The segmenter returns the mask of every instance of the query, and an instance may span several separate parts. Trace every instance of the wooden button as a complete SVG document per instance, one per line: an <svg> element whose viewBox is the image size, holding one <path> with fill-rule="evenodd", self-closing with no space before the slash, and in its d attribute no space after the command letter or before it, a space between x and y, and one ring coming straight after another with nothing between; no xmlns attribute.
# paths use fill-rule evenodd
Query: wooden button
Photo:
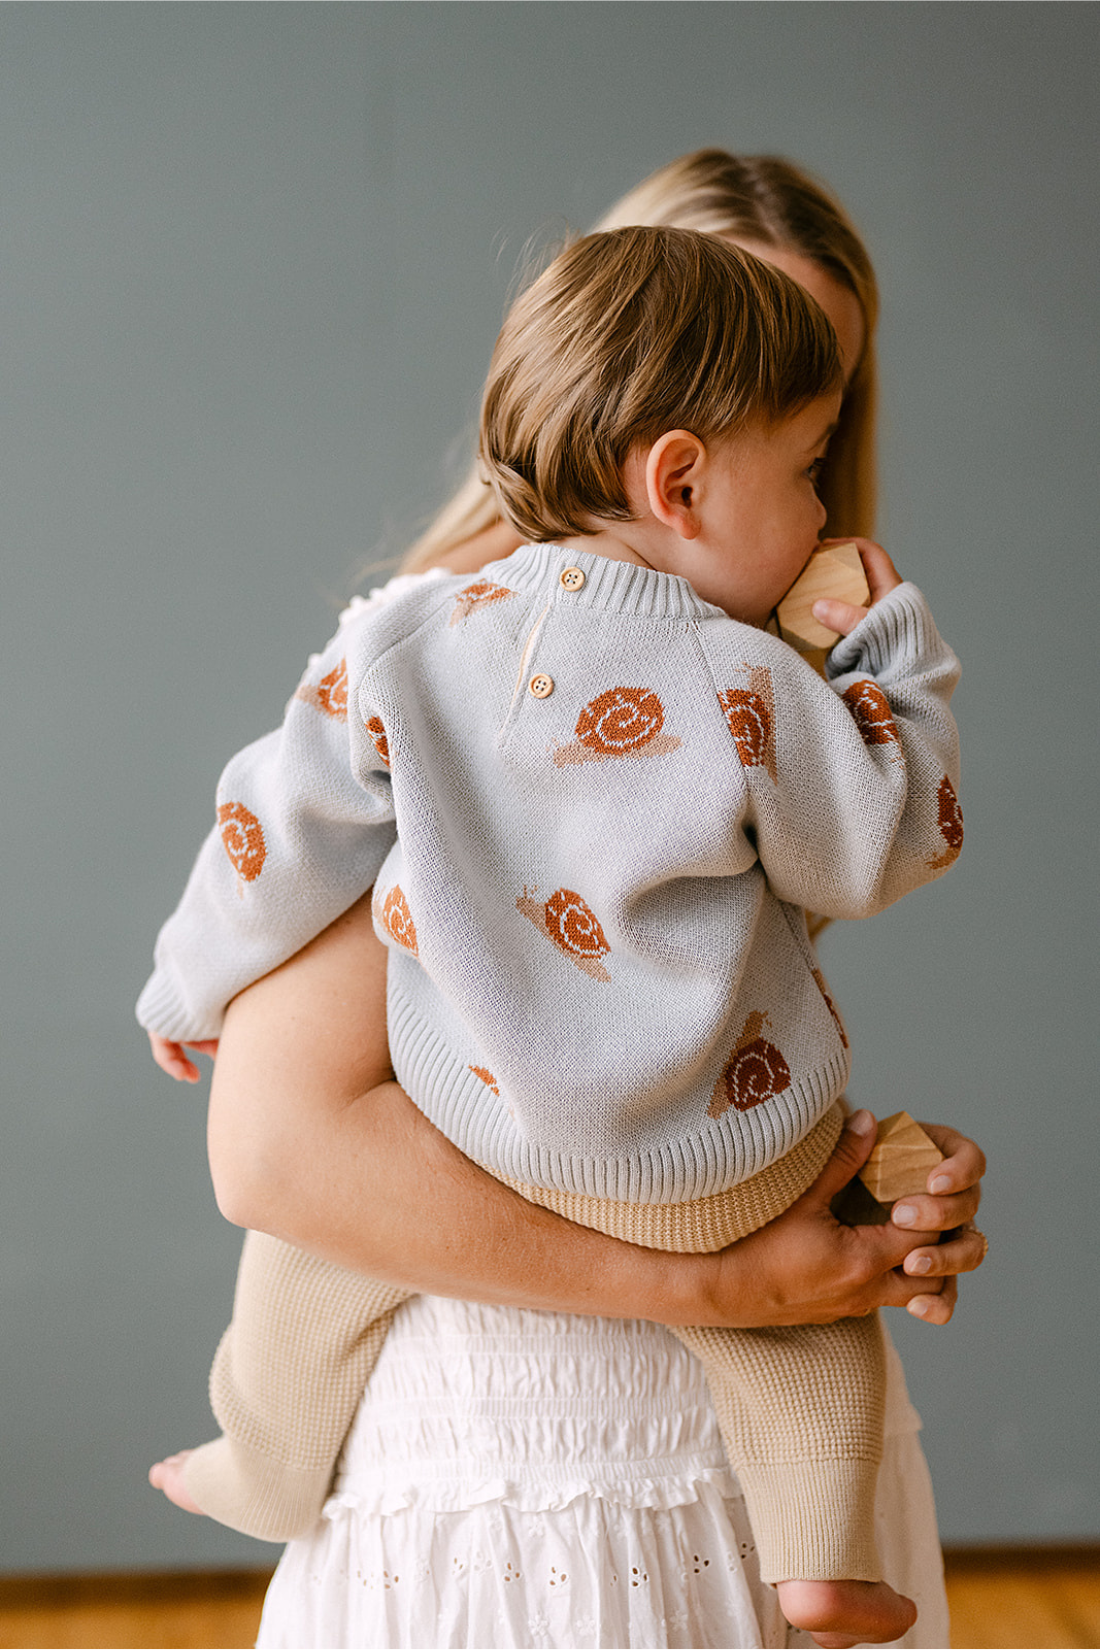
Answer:
<svg viewBox="0 0 1100 1650"><path fill-rule="evenodd" d="M554 689L553 679L548 675L540 673L534 676L529 682L529 691L534 697L542 699L550 696Z"/></svg>
<svg viewBox="0 0 1100 1650"><path fill-rule="evenodd" d="M583 570L577 567L571 567L564 570L560 576L560 584L567 591L573 592L581 589L586 581L586 575Z"/></svg>

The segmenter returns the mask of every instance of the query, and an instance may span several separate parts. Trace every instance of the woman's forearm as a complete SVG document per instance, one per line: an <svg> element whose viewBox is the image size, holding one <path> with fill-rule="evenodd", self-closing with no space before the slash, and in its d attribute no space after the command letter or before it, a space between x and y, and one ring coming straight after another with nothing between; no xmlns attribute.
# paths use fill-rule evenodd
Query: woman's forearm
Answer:
<svg viewBox="0 0 1100 1650"><path fill-rule="evenodd" d="M384 1023L385 951L375 939L366 898L304 950L232 1003L218 1050L210 1105L209 1158L220 1208L230 1221L275 1235L341 1265L417 1290L495 1303L664 1322L748 1327L832 1320L887 1304L904 1307L925 1296L928 1322L947 1322L954 1297L951 1275L980 1265L984 1241L967 1230L938 1245L938 1233L973 1222L983 1161L971 1144L941 1130L955 1195L914 1199L923 1231L888 1225L850 1231L831 1218L829 1200L859 1168L872 1143L848 1133L818 1185L777 1221L719 1254L688 1256L638 1248L574 1224L528 1202L471 1162L426 1119L392 1079ZM910 1252L928 1257L931 1275L919 1278L899 1271Z"/></svg>
<svg viewBox="0 0 1100 1650"><path fill-rule="evenodd" d="M390 1082L308 1129L292 1107L277 1126L266 1116L263 1168L239 1178L235 1197L226 1197L224 1212L240 1224L263 1230L337 1263L421 1292L502 1304L621 1317L651 1316L682 1323L696 1322L703 1310L702 1269L683 1259L617 1242L532 1205L473 1164L427 1121L397 1085Z"/></svg>
<svg viewBox="0 0 1100 1650"><path fill-rule="evenodd" d="M215 1189L222 1212L236 1224L268 1232L338 1263L416 1290L498 1303L610 1316L651 1317L684 1324L703 1320L712 1257L677 1257L624 1244L535 1207L472 1163L429 1122L391 1078L384 1028L385 953L371 931L368 901L362 901L305 950L232 1003L219 1045L210 1102L209 1151Z"/></svg>

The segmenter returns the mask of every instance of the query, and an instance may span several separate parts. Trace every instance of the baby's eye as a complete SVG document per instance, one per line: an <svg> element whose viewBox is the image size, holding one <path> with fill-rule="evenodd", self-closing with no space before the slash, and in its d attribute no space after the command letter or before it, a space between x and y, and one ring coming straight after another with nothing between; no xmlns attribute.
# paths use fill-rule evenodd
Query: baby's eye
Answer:
<svg viewBox="0 0 1100 1650"><path fill-rule="evenodd" d="M809 466L806 473L811 481L816 485L819 481L825 467L826 461L825 455L815 459Z"/></svg>

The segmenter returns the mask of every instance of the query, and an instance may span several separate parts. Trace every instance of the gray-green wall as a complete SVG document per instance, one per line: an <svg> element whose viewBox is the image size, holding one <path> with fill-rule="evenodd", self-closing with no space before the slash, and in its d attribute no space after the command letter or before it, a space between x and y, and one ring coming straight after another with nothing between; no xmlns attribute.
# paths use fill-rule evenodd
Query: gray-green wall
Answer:
<svg viewBox="0 0 1100 1650"><path fill-rule="evenodd" d="M966 666L960 694L968 849L952 876L871 924L829 934L825 963L854 1033L858 1100L958 1124L988 1148L990 1261L946 1333L897 1321L949 1540L1089 1537L1099 1533L1095 1415L1096 816L1097 8L1086 4L57 4L0 6L0 350L4 870L0 1316L0 1569L22 1571L265 1562L271 1551L175 1512L143 1484L149 1460L208 1434L205 1370L229 1305L238 1236L216 1214L203 1159L203 1091L174 1086L153 1069L131 1015L157 926L178 894L226 756L272 722L364 560L393 556L448 487L517 260L532 231L587 225L612 198L658 164L704 143L793 155L832 180L865 232L883 280L885 543L926 591Z"/></svg>

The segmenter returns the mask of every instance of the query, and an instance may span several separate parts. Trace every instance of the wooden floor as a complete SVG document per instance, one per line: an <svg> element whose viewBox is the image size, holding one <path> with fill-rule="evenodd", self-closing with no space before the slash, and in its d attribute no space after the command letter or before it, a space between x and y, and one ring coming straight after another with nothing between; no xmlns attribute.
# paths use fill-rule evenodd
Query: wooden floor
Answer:
<svg viewBox="0 0 1100 1650"><path fill-rule="evenodd" d="M189 1650L243 1650L254 1642L268 1572L0 1579L0 1647L7 1650L154 1650L182 1646ZM954 1650L1100 1650L1100 1547L954 1550L946 1558Z"/></svg>

